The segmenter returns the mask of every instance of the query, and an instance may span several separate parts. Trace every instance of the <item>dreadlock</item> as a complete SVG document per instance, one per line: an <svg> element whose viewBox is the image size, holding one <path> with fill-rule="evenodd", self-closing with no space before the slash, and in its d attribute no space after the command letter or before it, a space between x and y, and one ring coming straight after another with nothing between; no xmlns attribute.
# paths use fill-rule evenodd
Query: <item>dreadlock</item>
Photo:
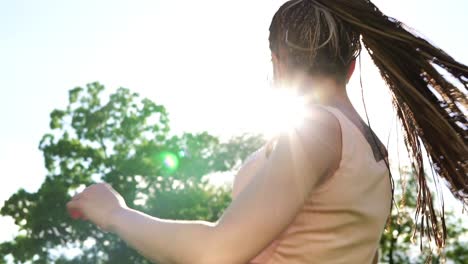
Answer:
<svg viewBox="0 0 468 264"><path fill-rule="evenodd" d="M298 69L313 74L324 74L342 81L350 64L360 54L362 42L381 74L391 92L393 106L402 125L405 142L417 182L418 193L415 218L418 223L420 234L434 240L439 249L445 245L446 233L443 202L440 220L435 213L432 194L425 175L422 148L425 148L431 169L440 177L445 180L452 193L464 206L468 205L468 188L467 165L468 156L467 141L467 118L464 112L467 106L468 67L456 61L446 53L410 31L403 23L385 15L370 0L292 0L285 3L274 16L270 28L270 48L277 58L291 69ZM459 88L436 69L437 65L451 75L461 84Z"/></svg>

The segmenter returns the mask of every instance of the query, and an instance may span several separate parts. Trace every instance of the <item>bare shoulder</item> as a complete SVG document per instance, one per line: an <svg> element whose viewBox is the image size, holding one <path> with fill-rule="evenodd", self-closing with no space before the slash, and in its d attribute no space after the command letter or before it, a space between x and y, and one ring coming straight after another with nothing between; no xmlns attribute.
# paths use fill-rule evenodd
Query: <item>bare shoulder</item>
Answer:
<svg viewBox="0 0 468 264"><path fill-rule="evenodd" d="M336 116L331 112L321 107L311 107L309 113L300 127L295 130L296 138L298 138L297 142L293 148L295 153L302 152L296 150L301 149L304 154L304 160L311 166L310 171L315 174L316 180L315 187L317 187L323 183L326 179L330 177L339 166L342 156L342 134L340 122Z"/></svg>
<svg viewBox="0 0 468 264"><path fill-rule="evenodd" d="M340 122L334 114L327 110L321 107L310 107L307 115L302 125L298 128L296 130L299 135L300 136L305 148L311 151L324 147L333 152L341 154L341 137L342 139Z"/></svg>
<svg viewBox="0 0 468 264"><path fill-rule="evenodd" d="M307 116L301 125L282 134L278 138L271 156L275 161L271 163L278 163L282 160L293 159L295 166L301 167L301 171L305 173L306 177L313 177L317 183L321 182L330 172L334 170L341 160L341 150L342 148L340 123L335 115L329 111L320 107L310 107Z"/></svg>

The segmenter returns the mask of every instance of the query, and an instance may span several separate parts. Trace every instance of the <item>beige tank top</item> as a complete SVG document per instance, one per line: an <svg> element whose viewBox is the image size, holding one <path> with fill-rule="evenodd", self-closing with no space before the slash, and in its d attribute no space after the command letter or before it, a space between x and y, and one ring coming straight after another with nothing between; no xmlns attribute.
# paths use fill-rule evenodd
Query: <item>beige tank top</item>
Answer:
<svg viewBox="0 0 468 264"><path fill-rule="evenodd" d="M337 117L340 123L342 136L342 155L339 167L330 179L313 191L301 210L290 225L268 246L248 263L287 264L333 263L360 264L371 263L378 247L380 238L390 212L391 200L391 186L388 169L384 160L376 162L371 147L359 129L338 109L327 106L322 106ZM232 195L234 199L247 184L266 160L265 149L262 148L250 156L244 163L243 173L235 176Z"/></svg>

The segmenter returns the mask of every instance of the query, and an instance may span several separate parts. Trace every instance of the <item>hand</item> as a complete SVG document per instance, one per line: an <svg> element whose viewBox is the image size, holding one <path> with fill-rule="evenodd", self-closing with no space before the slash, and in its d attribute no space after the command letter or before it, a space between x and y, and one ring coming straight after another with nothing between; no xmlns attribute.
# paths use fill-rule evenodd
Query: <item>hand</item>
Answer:
<svg viewBox="0 0 468 264"><path fill-rule="evenodd" d="M124 200L121 195L116 192L108 183L99 183L89 186L80 193L74 196L71 201L67 203L67 208L72 218L76 219L81 218L92 222L105 231L110 231L111 227L111 223L113 216L121 210L127 208Z"/></svg>

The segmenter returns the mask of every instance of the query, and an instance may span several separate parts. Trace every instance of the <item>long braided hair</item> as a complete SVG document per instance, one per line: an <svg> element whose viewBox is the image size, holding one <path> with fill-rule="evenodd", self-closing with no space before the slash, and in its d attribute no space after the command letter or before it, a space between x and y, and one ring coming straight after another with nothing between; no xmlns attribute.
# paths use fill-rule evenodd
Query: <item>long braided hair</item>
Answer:
<svg viewBox="0 0 468 264"><path fill-rule="evenodd" d="M467 165L468 158L467 131L468 124L466 115L467 107L468 67L458 62L446 53L410 31L403 23L385 15L369 0L291 0L282 5L273 18L270 28L270 49L277 56L278 60L292 70L300 70L312 74L328 75L338 80L345 80L348 67L359 56L363 44L377 67L391 92L393 106L402 125L405 142L417 182L417 193L416 218L421 235L435 240L436 245L441 249L445 244L446 232L442 200L441 216L437 217L433 202L433 196L424 172L423 151L424 146L431 169L440 177L445 180L453 195L462 202L464 206L468 205L468 188ZM437 66L449 73L453 77L446 77L438 71ZM460 85L454 85L457 80Z"/></svg>

